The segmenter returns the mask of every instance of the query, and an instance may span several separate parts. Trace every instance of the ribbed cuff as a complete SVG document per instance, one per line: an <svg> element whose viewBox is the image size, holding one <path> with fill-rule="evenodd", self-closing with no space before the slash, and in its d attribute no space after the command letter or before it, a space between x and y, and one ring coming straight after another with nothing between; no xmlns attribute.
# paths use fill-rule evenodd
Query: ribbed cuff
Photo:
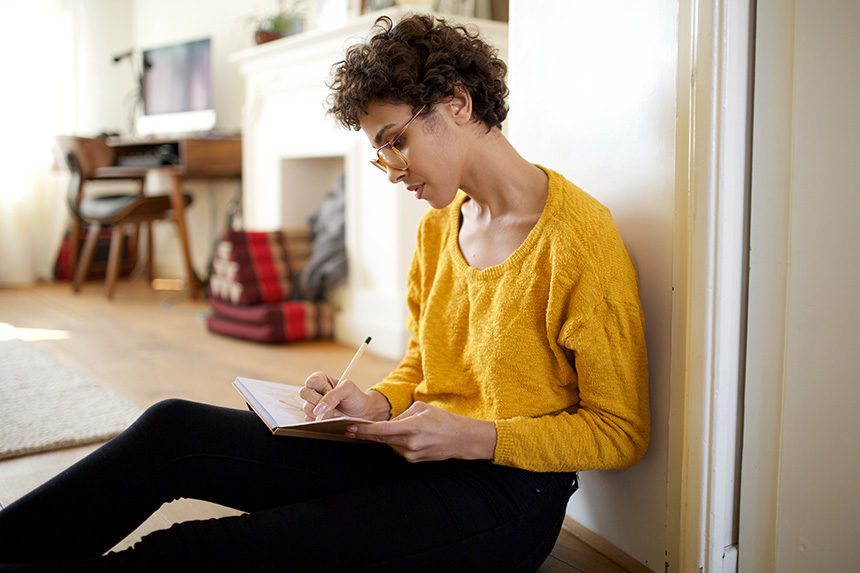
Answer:
<svg viewBox="0 0 860 573"><path fill-rule="evenodd" d="M500 465L512 466L515 455L515 449L510 420L497 420L494 422L496 431L496 442L493 463Z"/></svg>

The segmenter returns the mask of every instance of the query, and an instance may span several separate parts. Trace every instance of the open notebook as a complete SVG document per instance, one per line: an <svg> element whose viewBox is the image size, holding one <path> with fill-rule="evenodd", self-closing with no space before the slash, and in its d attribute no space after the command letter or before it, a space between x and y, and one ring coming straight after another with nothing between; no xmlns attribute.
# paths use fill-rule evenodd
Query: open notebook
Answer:
<svg viewBox="0 0 860 573"><path fill-rule="evenodd" d="M238 377L232 384L242 395L248 404L258 415L274 434L340 441L375 443L346 437L344 433L347 426L354 424L373 423L368 420L346 416L318 421L306 421L303 409L303 401L299 395L300 387L274 382Z"/></svg>

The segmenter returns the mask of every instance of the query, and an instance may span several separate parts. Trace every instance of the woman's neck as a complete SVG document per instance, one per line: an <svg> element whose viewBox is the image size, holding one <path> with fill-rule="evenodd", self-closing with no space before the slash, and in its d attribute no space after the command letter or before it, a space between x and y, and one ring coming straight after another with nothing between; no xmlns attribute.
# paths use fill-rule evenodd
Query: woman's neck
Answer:
<svg viewBox="0 0 860 573"><path fill-rule="evenodd" d="M475 143L472 147L461 187L473 203L470 208L482 219L490 220L506 217L530 216L541 213L546 202L548 179L544 172L523 158L508 141L498 128L493 128L490 132L476 135Z"/></svg>

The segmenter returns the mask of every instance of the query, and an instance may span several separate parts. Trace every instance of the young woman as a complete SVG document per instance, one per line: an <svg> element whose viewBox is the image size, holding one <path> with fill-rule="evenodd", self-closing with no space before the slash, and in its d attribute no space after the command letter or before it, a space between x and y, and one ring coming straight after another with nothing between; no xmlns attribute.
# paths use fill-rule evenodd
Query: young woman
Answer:
<svg viewBox="0 0 860 573"><path fill-rule="evenodd" d="M477 35L429 16L412 16L395 25L382 18L368 42L353 47L334 69L329 111L345 126L363 131L376 151L375 166L434 208L422 220L408 282L410 345L400 367L365 393L350 381L333 389L333 379L322 372L311 374L301 392L308 416L348 414L378 421L347 429L350 435L387 446L273 437L253 413L175 400L155 404L128 430L62 474L0 512L0 564L0 570L79 566L88 570L148 570L168 566L222 570L528 571L537 569L553 547L579 470L627 467L639 460L647 448L649 425L644 327L634 267L607 209L557 173L522 159L499 130L506 113L505 65ZM181 497L198 498L241 509L243 516L183 523L147 536L132 549L101 556L165 502Z"/></svg>

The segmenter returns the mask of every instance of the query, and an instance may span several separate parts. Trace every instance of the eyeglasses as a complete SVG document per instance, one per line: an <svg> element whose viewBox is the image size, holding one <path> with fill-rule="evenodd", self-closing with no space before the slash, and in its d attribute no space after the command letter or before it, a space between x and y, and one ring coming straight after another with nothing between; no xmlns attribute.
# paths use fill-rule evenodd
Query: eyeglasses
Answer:
<svg viewBox="0 0 860 573"><path fill-rule="evenodd" d="M382 171L387 173L388 168L399 170L406 170L408 167L408 161L402 152L394 145L403 135L412 122L426 109L426 103L416 112L397 134L386 143L375 149L377 156L377 160L370 160L371 163Z"/></svg>

